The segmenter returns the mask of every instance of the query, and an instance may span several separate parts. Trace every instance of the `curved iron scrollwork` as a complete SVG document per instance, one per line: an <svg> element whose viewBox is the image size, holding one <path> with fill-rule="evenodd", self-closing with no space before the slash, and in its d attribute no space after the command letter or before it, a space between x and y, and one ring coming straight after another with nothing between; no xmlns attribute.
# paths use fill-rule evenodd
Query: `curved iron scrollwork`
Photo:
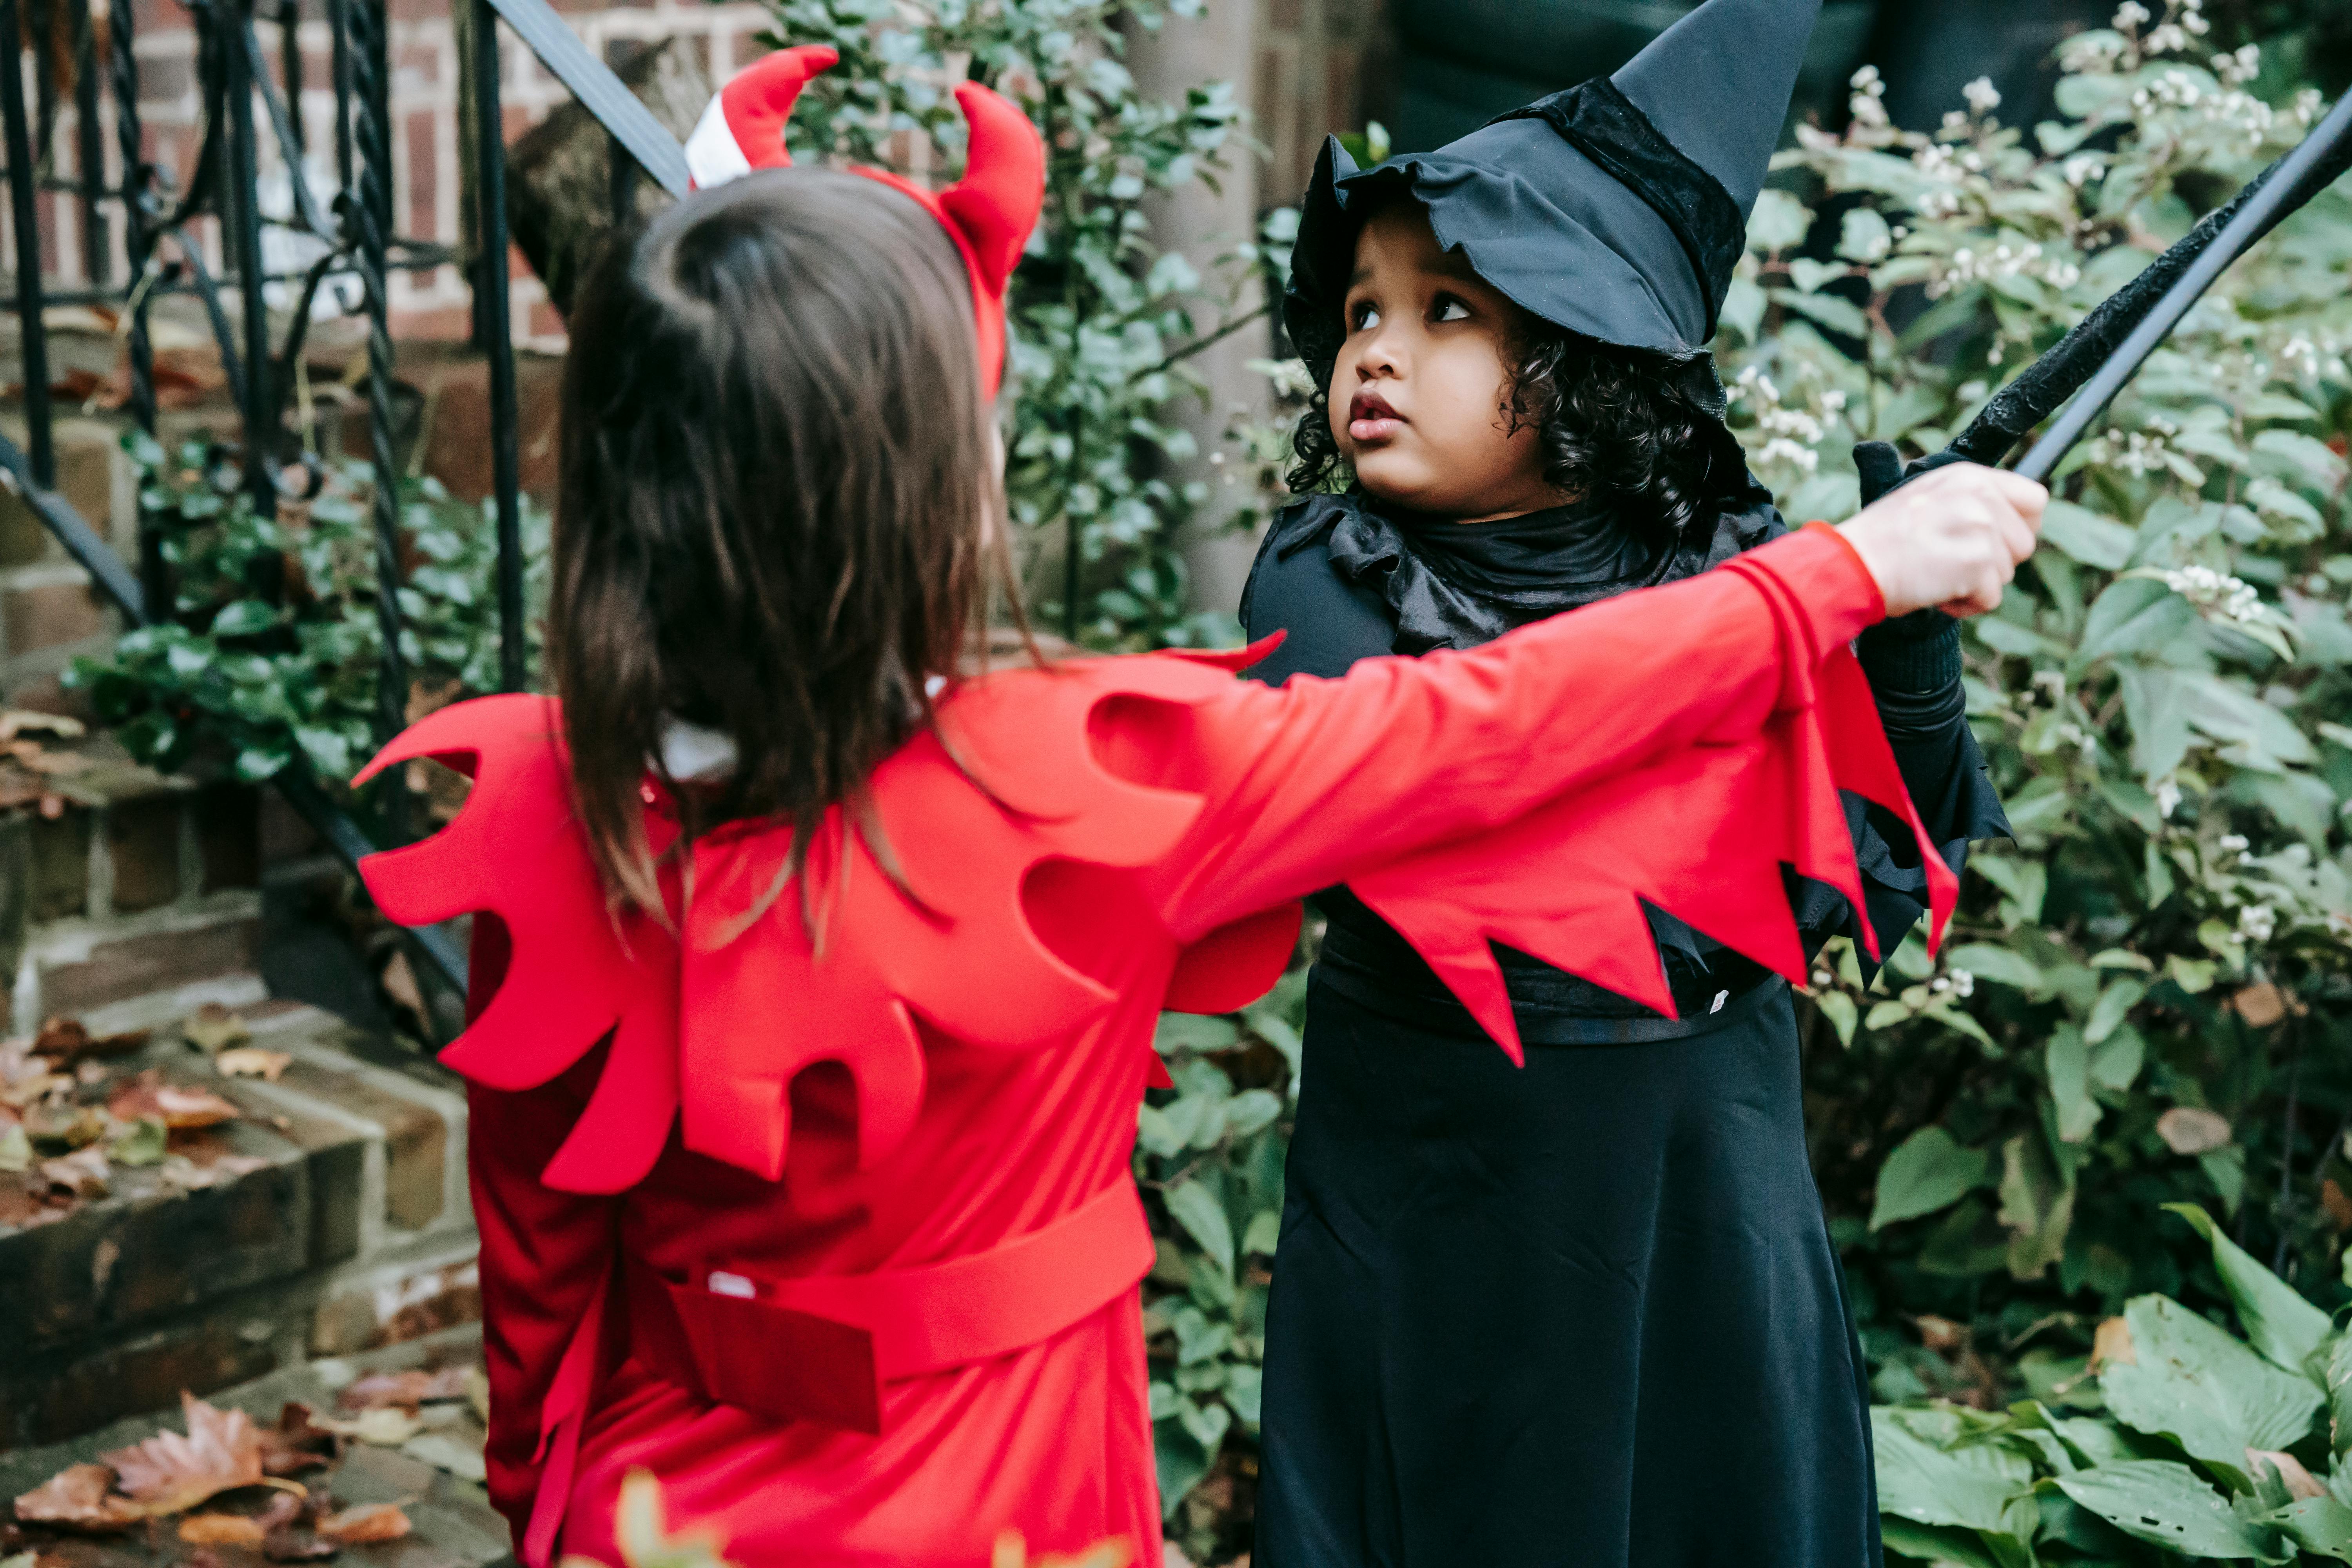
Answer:
<svg viewBox="0 0 2352 1568"><path fill-rule="evenodd" d="M328 298L366 321L364 390L379 583L402 578L389 279L460 261L450 247L395 236L386 0L307 0L328 34L333 189L324 195L301 110L306 89L305 0L183 0L194 36L201 128L184 188L145 154L131 0L0 0L0 135L16 247L13 308L20 321L26 447L0 437L0 474L134 626L172 616L175 601L163 532L174 520L142 516L135 573L57 491L46 305L86 304L115 310L127 356L127 414L148 435L157 430L158 395L151 313L158 298L192 296L204 313L240 417L237 438L215 445L205 459L206 483L267 510L314 498L326 474L305 428L299 375L313 321ZM508 316L504 146L497 34L501 18L604 126L636 166L676 194L687 187L683 149L542 0L452 0L471 8L481 253L472 272L478 332L488 358L503 684L520 689L525 671L514 363ZM373 846L298 760L273 782L327 842L352 861ZM84 279L50 289L41 273L38 212L44 195L76 204ZM383 660L378 673L378 725L387 736L404 722L407 689L398 595L378 594ZM438 931L415 932L421 957L462 987L464 958ZM73 106L72 173L58 174L58 132L68 90ZM208 217L220 226L222 268L209 267L194 226ZM121 214L122 267L117 276L109 212ZM264 202L264 171L285 181L282 199ZM108 97L118 175L106 175ZM382 825L397 838L404 830L395 798ZM29 99L23 67L27 41L37 42ZM275 68L257 24L278 28ZM52 47L61 21L68 37L62 56ZM71 84L59 80L59 58L70 58Z"/></svg>

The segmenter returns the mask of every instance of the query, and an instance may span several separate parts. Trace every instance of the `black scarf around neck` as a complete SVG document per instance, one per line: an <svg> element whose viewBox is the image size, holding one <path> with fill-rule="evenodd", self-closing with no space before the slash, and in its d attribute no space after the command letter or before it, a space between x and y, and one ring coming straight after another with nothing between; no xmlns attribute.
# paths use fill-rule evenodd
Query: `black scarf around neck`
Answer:
<svg viewBox="0 0 2352 1568"><path fill-rule="evenodd" d="M1382 597L1397 620L1396 652L1416 654L1440 647L1472 647L1524 624L1633 590L1695 574L1786 531L1786 524L1759 489L1727 500L1708 535L1667 545L1629 524L1607 501L1582 501L1494 521L1464 523L1424 516L1385 505L1360 492L1312 498L1283 554L1327 534L1329 558L1341 577Z"/></svg>

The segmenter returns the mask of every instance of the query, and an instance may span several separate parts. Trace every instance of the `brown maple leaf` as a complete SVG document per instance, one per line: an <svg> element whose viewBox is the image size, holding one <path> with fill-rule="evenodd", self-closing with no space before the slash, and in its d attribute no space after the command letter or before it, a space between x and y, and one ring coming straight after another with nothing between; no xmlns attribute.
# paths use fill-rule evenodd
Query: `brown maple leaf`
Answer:
<svg viewBox="0 0 2352 1568"><path fill-rule="evenodd" d="M263 1478L261 1436L248 1415L236 1410L224 1412L184 1392L183 1403L187 1433L162 1432L133 1447L100 1456L119 1473L123 1490L152 1514L168 1514L192 1508L226 1490L260 1483Z"/></svg>
<svg viewBox="0 0 2352 1568"><path fill-rule="evenodd" d="M394 1503L374 1503L352 1507L319 1519L314 1526L320 1538L348 1545L396 1540L410 1534L413 1525L404 1511Z"/></svg>
<svg viewBox="0 0 2352 1568"><path fill-rule="evenodd" d="M78 1018L52 1017L44 1023L31 1047L32 1054L65 1063L84 1058L117 1056L133 1050L147 1042L152 1031L136 1030L94 1037Z"/></svg>
<svg viewBox="0 0 2352 1568"><path fill-rule="evenodd" d="M105 1464L86 1463L69 1466L38 1488L14 1500L16 1520L88 1532L110 1533L122 1531L145 1517L145 1510L131 1499L112 1490L115 1475Z"/></svg>

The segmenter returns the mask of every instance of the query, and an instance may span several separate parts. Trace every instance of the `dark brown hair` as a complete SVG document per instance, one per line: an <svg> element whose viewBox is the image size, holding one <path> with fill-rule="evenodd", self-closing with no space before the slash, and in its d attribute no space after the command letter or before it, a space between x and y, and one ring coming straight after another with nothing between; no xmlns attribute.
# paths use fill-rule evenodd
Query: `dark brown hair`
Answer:
<svg viewBox="0 0 2352 1568"><path fill-rule="evenodd" d="M896 869L863 798L871 770L932 718L929 677L954 678L959 652L986 621L990 592L1011 583L986 405L978 384L971 298L960 256L937 221L905 195L856 174L796 168L757 174L682 201L610 249L585 282L573 311L562 394L561 493L554 533L551 652L579 804L597 862L614 898L667 919L644 826L641 789L671 717L725 733L737 748L733 770L706 785L670 784L688 839L730 821L772 818L794 829L788 877L802 869L810 838L833 806L845 804L885 866Z"/></svg>

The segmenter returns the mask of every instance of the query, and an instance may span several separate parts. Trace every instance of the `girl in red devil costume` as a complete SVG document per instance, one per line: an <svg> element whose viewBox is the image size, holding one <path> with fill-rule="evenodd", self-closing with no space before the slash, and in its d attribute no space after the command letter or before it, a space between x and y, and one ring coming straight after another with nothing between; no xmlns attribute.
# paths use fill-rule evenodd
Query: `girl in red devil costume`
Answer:
<svg viewBox="0 0 2352 1568"><path fill-rule="evenodd" d="M1910 813L1847 640L1885 616L1950 600L1983 608L2031 547L2038 487L1956 468L1832 529L1814 526L1687 581L1530 626L1469 652L1364 661L1343 679L1269 688L1232 679L1253 656L1144 655L958 676L1005 543L987 409L1002 367L1004 286L1040 207L1042 149L1016 108L968 83L969 171L937 195L871 170L772 172L686 199L604 260L576 307L565 386L551 659L560 698L484 698L425 720L371 765L433 756L473 774L473 794L450 827L366 865L381 907L407 923L475 914L475 1019L443 1058L467 1076L491 1397L489 1484L530 1568L568 1551L614 1563L613 1506L626 1471L651 1469L679 1515L753 1568L980 1568L1002 1531L1063 1552L1123 1536L1149 1563L1160 1554L1138 1285L1154 1253L1128 1165L1160 1010L1228 1011L1267 987L1292 952L1300 895L1345 880L1396 926L1517 1054L1490 938L1647 997L1659 966L1617 935L1639 899L1698 918L1723 942L1791 973L1802 968L1780 866L1855 890L1841 787ZM702 182L780 163L790 99L830 51L778 54L730 85L689 153Z"/></svg>

